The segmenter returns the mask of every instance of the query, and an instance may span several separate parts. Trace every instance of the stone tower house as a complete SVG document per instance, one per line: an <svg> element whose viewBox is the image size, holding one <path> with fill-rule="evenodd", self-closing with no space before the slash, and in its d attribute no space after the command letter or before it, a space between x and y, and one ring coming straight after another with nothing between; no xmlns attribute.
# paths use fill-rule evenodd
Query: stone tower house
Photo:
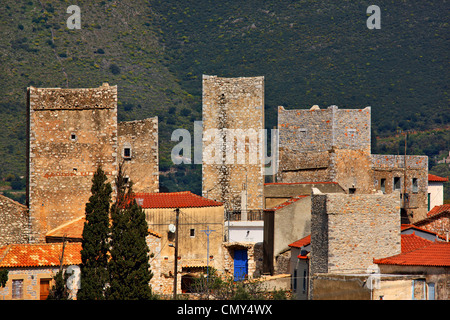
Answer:
<svg viewBox="0 0 450 320"><path fill-rule="evenodd" d="M104 83L100 88L78 89L44 88L28 87L28 133L29 139L27 163L27 175L28 179L27 198L29 209L31 233L30 242L43 242L47 231L84 214L85 205L91 193L92 176L100 164L111 181L116 173L117 163L117 86L110 86Z"/></svg>
<svg viewBox="0 0 450 320"><path fill-rule="evenodd" d="M286 110L280 106L278 110L279 146L280 160L279 169L277 177L279 182L337 182L347 193L364 194L372 194L378 191L385 193L399 192L401 208L402 223L411 223L426 217L427 207L428 171L428 160L427 156L401 155L377 155L371 154L371 108L367 107L363 109L340 109L334 105L322 110L319 106L314 106L310 109Z"/></svg>
<svg viewBox="0 0 450 320"><path fill-rule="evenodd" d="M124 162L125 173L133 182L135 192L159 192L158 161L158 121L156 117L143 120L117 123L117 87L104 84L98 88L78 89L44 88L28 88L27 100L28 108L28 138L27 173L27 204L29 208L29 242L44 242L47 232L85 214L85 206L91 194L92 178L98 166L102 167L110 182L114 182L119 163Z"/></svg>
<svg viewBox="0 0 450 320"><path fill-rule="evenodd" d="M203 75L203 117L202 170L202 193L204 197L223 202L226 210L257 210L263 208L264 165L262 158L264 151L261 135L264 128L264 77L251 77L225 78Z"/></svg>

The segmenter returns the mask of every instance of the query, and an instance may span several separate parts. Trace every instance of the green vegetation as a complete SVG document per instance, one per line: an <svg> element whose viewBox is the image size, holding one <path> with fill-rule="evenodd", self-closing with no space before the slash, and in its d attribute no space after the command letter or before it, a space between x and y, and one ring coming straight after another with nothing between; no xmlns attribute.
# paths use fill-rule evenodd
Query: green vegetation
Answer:
<svg viewBox="0 0 450 320"><path fill-rule="evenodd" d="M235 282L232 277L227 277L219 276L216 269L209 267L209 274L203 274L193 280L189 288L190 292L198 296L199 299L204 300L212 299L223 300L262 300L266 299L281 300L287 300L287 293L281 289L268 294L266 289L264 283L256 279Z"/></svg>
<svg viewBox="0 0 450 320"><path fill-rule="evenodd" d="M163 170L170 172L170 151L175 144L169 140L173 129L184 128L193 131L193 120L201 120L201 74L224 76L265 76L265 118L267 127L272 128L276 123L276 107L281 104L287 108L308 108L315 104L324 107L335 105L344 108L372 107L373 134L381 139L396 135L398 130L414 130L422 132L449 128L450 120L448 89L448 4L440 1L403 1L381 0L376 3L381 9L381 30L368 30L366 24L368 3L356 1L320 1L308 0L286 1L228 0L224 1L198 0L80 1L82 30L69 30L66 26L68 2L29 0L20 4L12 0L4 0L0 19L0 178L5 179L8 174L24 176L26 161L26 87L96 87L106 82L119 87L119 120L143 119L155 115L159 117L160 161ZM174 181L171 176L176 167L161 180L162 189L199 191L200 168L196 166L179 174ZM417 151L430 156L449 150L428 148L428 141L417 143ZM373 153L384 153L376 146Z"/></svg>
<svg viewBox="0 0 450 320"><path fill-rule="evenodd" d="M148 234L148 227L143 209L138 205L132 195L132 183L125 184L122 168L120 165L118 175L115 181L115 185L117 189L117 197L116 201L111 208L111 232L109 244L110 246L110 258L108 262L109 281L109 285L106 291L106 296L111 300L145 300L153 298L149 282L153 275L150 270L149 259L149 249L145 239Z"/></svg>
<svg viewBox="0 0 450 320"><path fill-rule="evenodd" d="M81 267L81 288L77 295L78 300L145 300L153 298L149 282L153 276L150 270L149 259L149 249L145 239L148 234L148 227L143 209L137 204L133 197L132 183L125 183L121 164L115 183L117 190L117 198L111 206L112 188L104 172L99 167L92 180L92 195L86 205L86 221L84 225L81 255L82 262Z"/></svg>
<svg viewBox="0 0 450 320"><path fill-rule="evenodd" d="M101 168L98 168L93 177L91 191L91 195L85 209L86 219L84 226L82 235L81 266L81 288L77 294L77 300L103 300L106 298L104 290L109 279L108 268L109 238L110 229L109 226L109 217L112 188L110 183L107 183L107 177Z"/></svg>

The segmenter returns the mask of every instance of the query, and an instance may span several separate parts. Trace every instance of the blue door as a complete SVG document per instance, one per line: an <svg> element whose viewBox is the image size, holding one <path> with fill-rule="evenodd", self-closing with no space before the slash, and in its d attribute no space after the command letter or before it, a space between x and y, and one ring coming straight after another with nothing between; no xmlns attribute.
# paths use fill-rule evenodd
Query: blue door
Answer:
<svg viewBox="0 0 450 320"><path fill-rule="evenodd" d="M429 283L428 286L428 300L435 300L435 284L433 283Z"/></svg>
<svg viewBox="0 0 450 320"><path fill-rule="evenodd" d="M243 249L239 250L235 250L234 253L234 281L243 281L248 273L248 266L247 249Z"/></svg>

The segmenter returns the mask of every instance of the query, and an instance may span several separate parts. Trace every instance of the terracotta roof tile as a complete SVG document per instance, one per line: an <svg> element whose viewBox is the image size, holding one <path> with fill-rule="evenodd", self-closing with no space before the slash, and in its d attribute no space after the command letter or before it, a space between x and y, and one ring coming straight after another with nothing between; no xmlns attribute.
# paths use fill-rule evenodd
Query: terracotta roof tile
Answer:
<svg viewBox="0 0 450 320"><path fill-rule="evenodd" d="M448 180L448 176L447 178L438 176L432 174L428 174L428 181L431 182L447 182Z"/></svg>
<svg viewBox="0 0 450 320"><path fill-rule="evenodd" d="M209 199L196 195L189 191L185 191L183 192L161 193L136 193L135 198L137 202L141 207L145 209L160 208L183 208L202 207L207 207L220 206L224 205L220 202Z"/></svg>
<svg viewBox="0 0 450 320"><path fill-rule="evenodd" d="M391 257L379 259L373 259L374 263L379 264L395 265L414 266L422 266L445 267L450 267L450 242L434 242L427 246L419 248L418 249L396 255Z"/></svg>
<svg viewBox="0 0 450 320"><path fill-rule="evenodd" d="M0 248L1 255L0 256L0 267L29 267L52 266L60 266L60 259L63 243L47 243L45 244L13 244ZM77 265L81 264L81 243L66 243L64 251L64 258L63 265Z"/></svg>
<svg viewBox="0 0 450 320"><path fill-rule="evenodd" d="M305 237L292 243L287 246L292 247L300 248L311 243L311 235L309 235Z"/></svg>
<svg viewBox="0 0 450 320"><path fill-rule="evenodd" d="M450 204L444 204L440 206L436 206L430 210L427 214L428 217L432 216L445 212L445 211L450 212Z"/></svg>
<svg viewBox="0 0 450 320"><path fill-rule="evenodd" d="M405 234L407 235L402 234L401 237L401 252L404 253L423 247L427 246L433 243L432 241L423 238L418 236L413 233L414 234Z"/></svg>
<svg viewBox="0 0 450 320"><path fill-rule="evenodd" d="M264 209L264 211L275 211L283 208L294 203L303 198L308 197L307 195L301 195L294 197L274 207L270 208Z"/></svg>

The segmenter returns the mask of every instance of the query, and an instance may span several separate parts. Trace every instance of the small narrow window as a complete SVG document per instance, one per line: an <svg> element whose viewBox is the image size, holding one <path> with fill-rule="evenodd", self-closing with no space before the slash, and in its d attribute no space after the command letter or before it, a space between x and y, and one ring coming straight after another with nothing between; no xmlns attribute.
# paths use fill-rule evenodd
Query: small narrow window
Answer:
<svg viewBox="0 0 450 320"><path fill-rule="evenodd" d="M15 299L22 299L23 297L23 280L21 279L15 279L17 280L12 280L12 298Z"/></svg>
<svg viewBox="0 0 450 320"><path fill-rule="evenodd" d="M401 188L400 182L400 177L394 177L394 191L402 189Z"/></svg>
<svg viewBox="0 0 450 320"><path fill-rule="evenodd" d="M72 141L76 141L77 139L77 137L75 133L71 133L70 138Z"/></svg>
<svg viewBox="0 0 450 320"><path fill-rule="evenodd" d="M386 179L381 179L380 182L380 188L383 193L387 192L385 191L386 187Z"/></svg>
<svg viewBox="0 0 450 320"><path fill-rule="evenodd" d="M190 237L195 237L195 229L190 229Z"/></svg>
<svg viewBox="0 0 450 320"><path fill-rule="evenodd" d="M356 190L356 188L349 188L349 194L355 194Z"/></svg>
<svg viewBox="0 0 450 320"><path fill-rule="evenodd" d="M131 156L131 149L129 148L124 148L124 158L130 158Z"/></svg>
<svg viewBox="0 0 450 320"><path fill-rule="evenodd" d="M417 193L418 191L418 180L417 178L413 178L412 181L412 189L413 193Z"/></svg>

